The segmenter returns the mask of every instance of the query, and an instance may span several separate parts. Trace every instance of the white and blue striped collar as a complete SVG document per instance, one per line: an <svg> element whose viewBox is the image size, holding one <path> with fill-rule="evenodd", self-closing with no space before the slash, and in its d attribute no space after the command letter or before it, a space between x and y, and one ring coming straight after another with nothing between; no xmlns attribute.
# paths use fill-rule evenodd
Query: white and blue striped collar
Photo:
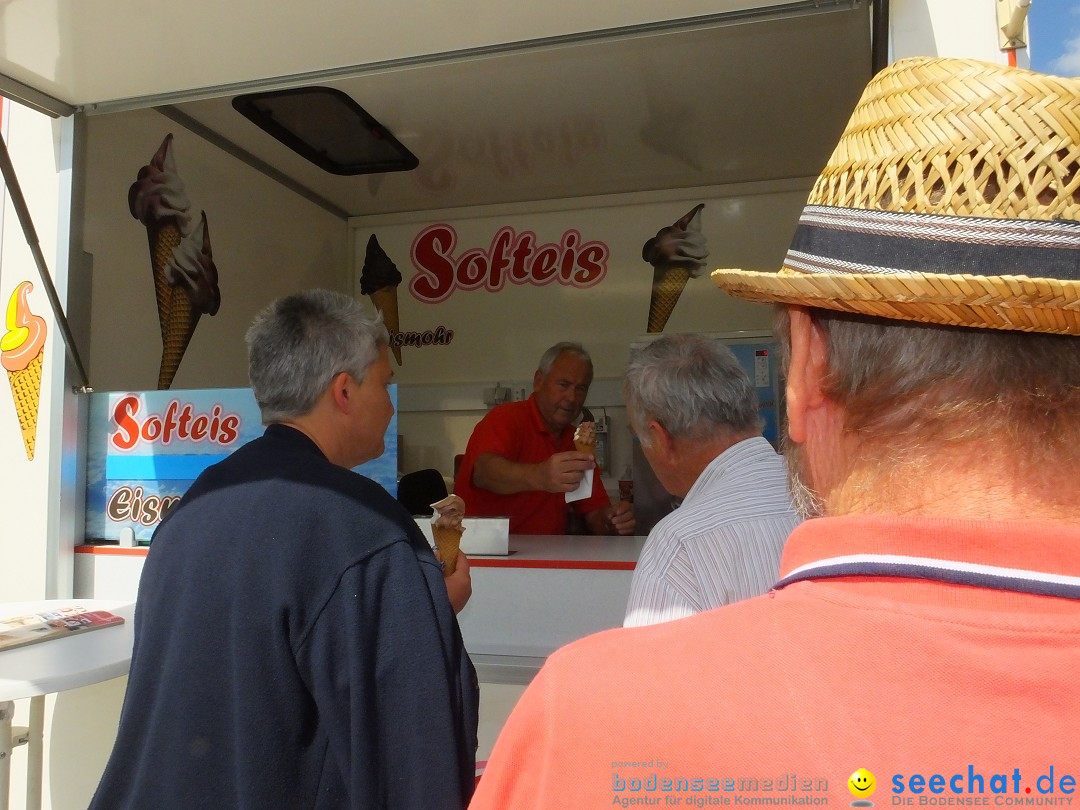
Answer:
<svg viewBox="0 0 1080 810"><path fill-rule="evenodd" d="M786 574L774 587L778 589L799 581L822 578L864 576L875 577L901 577L931 580L977 587L1075 599L1080 599L1080 577L1047 572L933 558L890 554L852 554L826 558L802 565Z"/></svg>

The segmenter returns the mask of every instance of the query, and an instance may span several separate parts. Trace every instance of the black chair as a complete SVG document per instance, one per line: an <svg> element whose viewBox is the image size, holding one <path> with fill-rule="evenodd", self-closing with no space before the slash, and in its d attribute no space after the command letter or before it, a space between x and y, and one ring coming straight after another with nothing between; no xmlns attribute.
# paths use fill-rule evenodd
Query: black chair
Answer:
<svg viewBox="0 0 1080 810"><path fill-rule="evenodd" d="M437 470L428 468L408 473L401 476L398 482L398 492L397 499L412 516L432 516L433 512L431 505L447 497L448 493L445 482L442 476Z"/></svg>

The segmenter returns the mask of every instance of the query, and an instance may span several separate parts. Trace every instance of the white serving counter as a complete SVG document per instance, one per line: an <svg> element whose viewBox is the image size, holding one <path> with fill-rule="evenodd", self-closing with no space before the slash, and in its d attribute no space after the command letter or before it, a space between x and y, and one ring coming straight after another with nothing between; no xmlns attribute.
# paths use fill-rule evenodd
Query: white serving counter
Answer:
<svg viewBox="0 0 1080 810"><path fill-rule="evenodd" d="M530 680L546 656L560 646L591 633L622 625L631 577L645 537L544 536L511 535L509 556L499 557L470 556L474 594L458 618L467 649L475 662L481 682L523 684ZM103 545L76 547L74 596L86 598L134 600L147 547L134 548Z"/></svg>

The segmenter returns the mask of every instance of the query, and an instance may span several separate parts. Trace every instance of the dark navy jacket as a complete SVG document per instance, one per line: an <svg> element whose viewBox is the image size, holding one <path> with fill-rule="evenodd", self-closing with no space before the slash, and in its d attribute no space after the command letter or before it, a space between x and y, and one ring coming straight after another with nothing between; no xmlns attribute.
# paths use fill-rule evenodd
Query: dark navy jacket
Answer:
<svg viewBox="0 0 1080 810"><path fill-rule="evenodd" d="M479 689L436 560L414 522L394 498L373 481L331 464L305 435L287 426L271 425L264 434L203 473L155 533L141 579L135 617L135 647L117 741L91 807L95 810L225 808L463 808L473 793Z"/></svg>

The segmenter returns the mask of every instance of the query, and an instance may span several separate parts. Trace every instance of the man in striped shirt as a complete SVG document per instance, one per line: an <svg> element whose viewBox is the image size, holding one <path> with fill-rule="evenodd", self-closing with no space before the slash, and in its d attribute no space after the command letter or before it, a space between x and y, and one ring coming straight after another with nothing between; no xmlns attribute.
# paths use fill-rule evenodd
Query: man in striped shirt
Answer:
<svg viewBox="0 0 1080 810"><path fill-rule="evenodd" d="M766 592L777 579L781 553L788 535L799 521L789 498L784 461L762 436L754 388L731 351L718 342L696 335L664 336L633 353L624 381L624 396L631 425L656 476L669 493L683 499L681 506L657 523L648 536L634 573L624 626L639 626L677 619Z"/></svg>

